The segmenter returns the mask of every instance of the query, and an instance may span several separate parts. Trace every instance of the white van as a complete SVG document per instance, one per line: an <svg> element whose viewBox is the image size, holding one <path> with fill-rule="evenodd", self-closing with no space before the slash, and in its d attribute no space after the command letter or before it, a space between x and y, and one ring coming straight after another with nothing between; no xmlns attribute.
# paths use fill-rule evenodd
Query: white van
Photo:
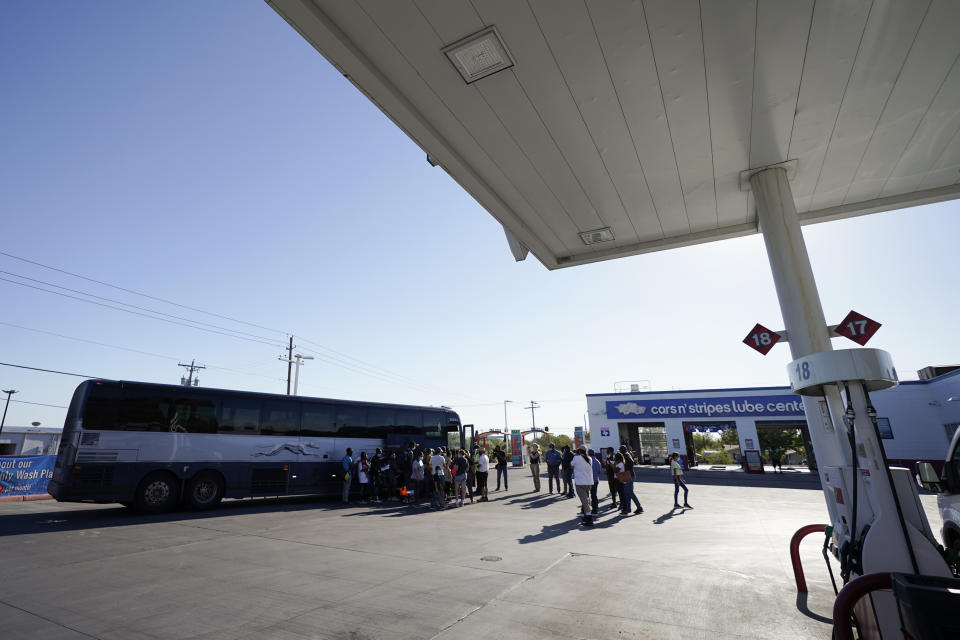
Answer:
<svg viewBox="0 0 960 640"><path fill-rule="evenodd" d="M957 554L960 554L960 428L958 428L952 438L942 472L938 478L932 464L925 462L917 463L917 480L922 488L938 493L938 505L943 522L942 539L948 553L952 551L954 571L957 571Z"/></svg>

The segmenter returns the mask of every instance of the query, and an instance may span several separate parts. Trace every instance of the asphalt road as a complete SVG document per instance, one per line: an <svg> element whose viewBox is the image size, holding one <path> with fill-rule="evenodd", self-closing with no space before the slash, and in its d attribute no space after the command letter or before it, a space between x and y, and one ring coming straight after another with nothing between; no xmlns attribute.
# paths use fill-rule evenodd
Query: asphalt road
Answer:
<svg viewBox="0 0 960 640"><path fill-rule="evenodd" d="M545 493L533 493L530 475L513 470L510 491L491 493L491 502L438 512L393 503L344 507L333 501L304 498L232 501L211 512L143 516L119 506L63 504L47 501L0 503L0 637L13 640L119 639L336 638L441 638L455 640L525 638L829 638L833 594L819 549L823 538L813 534L802 547L810 596L797 598L787 549L792 532L806 524L826 521L826 509L815 477L808 474L754 477L722 472L690 472L692 510L672 510L672 489L665 472L645 471L636 489L646 513L626 517L607 512L605 499L597 526L586 530L574 519L575 502ZM939 527L932 496L923 496L924 505Z"/></svg>

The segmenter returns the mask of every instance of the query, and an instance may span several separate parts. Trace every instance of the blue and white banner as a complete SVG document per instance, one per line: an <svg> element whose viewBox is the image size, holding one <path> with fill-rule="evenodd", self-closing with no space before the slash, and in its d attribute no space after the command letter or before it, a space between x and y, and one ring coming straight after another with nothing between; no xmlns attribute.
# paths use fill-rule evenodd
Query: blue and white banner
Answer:
<svg viewBox="0 0 960 640"><path fill-rule="evenodd" d="M49 481L52 477L56 456L5 456L0 458L0 497L17 496L22 496L47 493L47 488Z"/></svg>
<svg viewBox="0 0 960 640"><path fill-rule="evenodd" d="M790 395L655 399L642 399L611 401L606 402L607 418L630 418L637 419L735 417L804 417L803 403L799 396Z"/></svg>

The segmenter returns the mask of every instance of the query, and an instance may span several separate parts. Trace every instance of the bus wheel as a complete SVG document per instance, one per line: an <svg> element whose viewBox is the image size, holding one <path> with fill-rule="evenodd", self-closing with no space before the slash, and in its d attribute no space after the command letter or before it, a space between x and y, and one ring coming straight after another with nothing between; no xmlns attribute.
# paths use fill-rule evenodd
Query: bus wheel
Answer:
<svg viewBox="0 0 960 640"><path fill-rule="evenodd" d="M135 505L139 511L155 513L168 510L178 503L178 481L172 474L165 472L156 472L148 475L143 479L138 487L135 499Z"/></svg>
<svg viewBox="0 0 960 640"><path fill-rule="evenodd" d="M196 509L208 509L217 505L222 499L224 492L224 482L218 473L211 471L204 471L193 477L187 485L184 497L184 502L188 507Z"/></svg>

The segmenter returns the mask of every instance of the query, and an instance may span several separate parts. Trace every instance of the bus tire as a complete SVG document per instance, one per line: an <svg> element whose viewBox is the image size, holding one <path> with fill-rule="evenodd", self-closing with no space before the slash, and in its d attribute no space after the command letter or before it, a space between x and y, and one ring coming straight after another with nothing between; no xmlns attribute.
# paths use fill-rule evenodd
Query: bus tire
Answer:
<svg viewBox="0 0 960 640"><path fill-rule="evenodd" d="M177 478L169 472L158 471L147 475L138 486L134 503L138 511L150 513L157 513L169 510L179 502L179 484Z"/></svg>
<svg viewBox="0 0 960 640"><path fill-rule="evenodd" d="M204 471L197 474L187 483L184 495L184 503L188 508L201 510L212 508L219 504L224 494L224 482L220 474L214 471Z"/></svg>

